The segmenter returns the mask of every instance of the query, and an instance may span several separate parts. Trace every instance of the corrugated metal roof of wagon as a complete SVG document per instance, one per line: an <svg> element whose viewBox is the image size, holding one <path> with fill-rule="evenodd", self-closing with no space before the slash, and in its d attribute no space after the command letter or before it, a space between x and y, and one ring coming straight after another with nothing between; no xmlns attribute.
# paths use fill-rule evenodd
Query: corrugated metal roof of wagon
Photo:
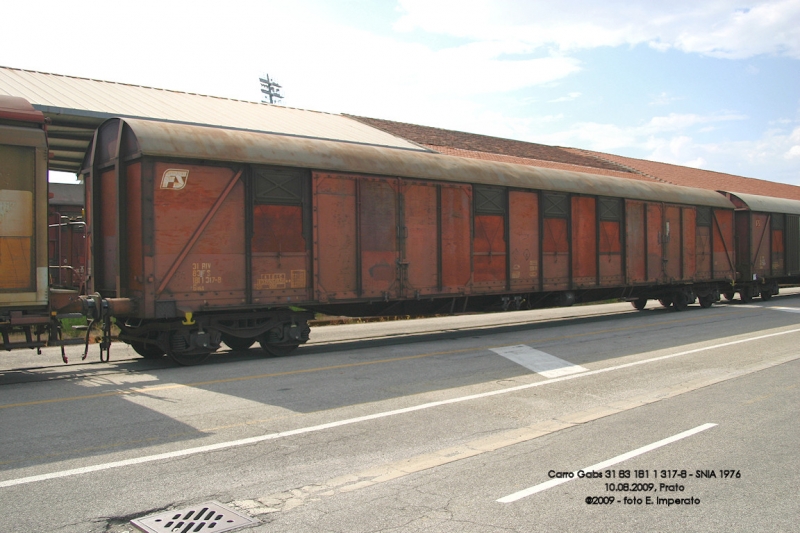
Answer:
<svg viewBox="0 0 800 533"><path fill-rule="evenodd" d="M258 164L301 166L313 169L471 183L478 183L535 189L632 198L683 204L734 208L728 200L716 192L653 182L517 164L390 148L207 127L134 119L123 119L136 135L142 154L163 157L174 157Z"/></svg>
<svg viewBox="0 0 800 533"><path fill-rule="evenodd" d="M800 201L784 198L779 198L768 196L737 192L727 191L719 191L721 192L735 196L745 204L749 210L753 211L771 213L778 213L800 215Z"/></svg>

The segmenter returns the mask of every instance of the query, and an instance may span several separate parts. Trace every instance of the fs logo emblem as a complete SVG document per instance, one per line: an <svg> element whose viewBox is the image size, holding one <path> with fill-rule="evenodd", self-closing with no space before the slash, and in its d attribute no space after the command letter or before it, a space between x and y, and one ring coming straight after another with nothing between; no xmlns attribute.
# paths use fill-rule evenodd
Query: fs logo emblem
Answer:
<svg viewBox="0 0 800 533"><path fill-rule="evenodd" d="M188 180L189 170L175 169L167 169L163 174L160 188L163 189L180 190L184 188Z"/></svg>

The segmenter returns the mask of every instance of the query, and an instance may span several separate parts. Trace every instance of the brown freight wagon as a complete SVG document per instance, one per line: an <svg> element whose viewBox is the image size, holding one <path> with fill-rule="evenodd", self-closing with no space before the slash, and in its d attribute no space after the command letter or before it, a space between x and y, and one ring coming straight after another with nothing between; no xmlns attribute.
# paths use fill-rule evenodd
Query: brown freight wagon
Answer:
<svg viewBox="0 0 800 533"><path fill-rule="evenodd" d="M733 205L717 193L662 184L453 157L432 153L307 138L133 119L113 119L98 128L81 172L86 181L89 290L99 292L95 311L117 316L123 338L145 357L171 356L183 365L201 361L223 341L233 348L248 347L258 340L268 354L283 355L308 339L311 311L353 315L412 314L525 307L624 296L641 309L650 297L681 310L697 296L709 306L733 280Z"/></svg>
<svg viewBox="0 0 800 533"><path fill-rule="evenodd" d="M736 207L735 217L736 233L736 277L735 286L725 294L727 300L732 300L735 292L739 293L742 301L747 302L759 293L762 299L767 300L778 293L780 284L800 284L800 201L734 192L722 191Z"/></svg>
<svg viewBox="0 0 800 533"><path fill-rule="evenodd" d="M48 151L44 116L21 97L0 96L0 333L2 340L0 348L7 349L18 347L43 346L45 342L35 343L32 334L40 333L51 323L48 311L47 198L47 163ZM24 341L12 341L9 336L14 331L23 331L26 337Z"/></svg>

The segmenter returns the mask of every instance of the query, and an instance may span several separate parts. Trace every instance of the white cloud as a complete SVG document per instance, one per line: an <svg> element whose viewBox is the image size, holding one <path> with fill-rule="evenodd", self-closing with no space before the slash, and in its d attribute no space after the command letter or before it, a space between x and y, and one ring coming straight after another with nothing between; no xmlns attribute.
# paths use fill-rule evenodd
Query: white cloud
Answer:
<svg viewBox="0 0 800 533"><path fill-rule="evenodd" d="M668 105L674 102L683 99L680 97L672 96L665 92L661 92L661 93L652 98L649 105L658 106L663 106Z"/></svg>
<svg viewBox="0 0 800 533"><path fill-rule="evenodd" d="M557 3L544 0L521 2L510 0L399 0L403 15L395 28L402 30L416 29L471 39L513 41L532 50L544 46L557 46L561 51L608 46L647 44L659 50L674 48L686 52L726 58L744 58L762 54L774 54L800 58L800 2L796 0L750 0L750 9L738 9L727 0L711 0L698 3L693 0L676 0L666 3L647 0L610 0L600 3L593 0L563 0Z"/></svg>
<svg viewBox="0 0 800 533"><path fill-rule="evenodd" d="M571 101L576 99L580 97L582 93L580 92L570 92L565 96L554 99L549 101L549 103L555 103Z"/></svg>

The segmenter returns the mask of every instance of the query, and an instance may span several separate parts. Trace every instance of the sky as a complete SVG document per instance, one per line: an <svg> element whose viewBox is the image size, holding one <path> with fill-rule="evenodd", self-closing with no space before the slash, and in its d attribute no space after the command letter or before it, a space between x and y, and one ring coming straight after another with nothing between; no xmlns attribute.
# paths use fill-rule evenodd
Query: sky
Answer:
<svg viewBox="0 0 800 533"><path fill-rule="evenodd" d="M16 2L3 8L5 23L0 38L0 65L255 101L261 100L258 77L266 73L283 86L283 106L380 118L560 146L574 147L800 185L800 0L673 0L667 3L648 0L412 0L150 1L131 2L44 0L33 3Z"/></svg>

